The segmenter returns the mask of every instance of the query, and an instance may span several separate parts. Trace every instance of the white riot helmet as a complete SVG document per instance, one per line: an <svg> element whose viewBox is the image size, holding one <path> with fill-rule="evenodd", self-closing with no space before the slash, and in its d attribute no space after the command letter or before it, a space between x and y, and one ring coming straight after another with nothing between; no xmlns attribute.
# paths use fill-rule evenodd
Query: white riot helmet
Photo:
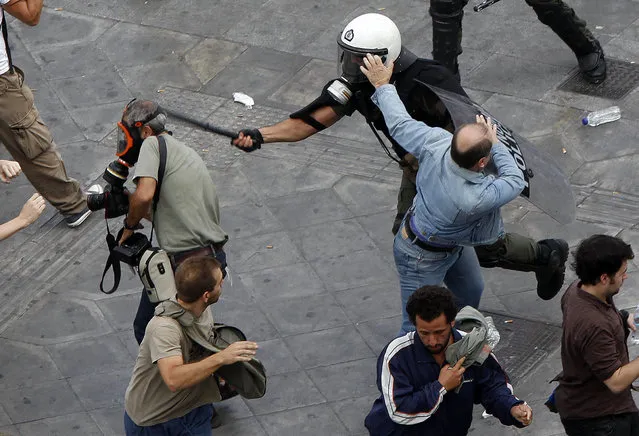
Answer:
<svg viewBox="0 0 639 436"><path fill-rule="evenodd" d="M337 39L338 46L338 70L338 74L351 83L365 82L367 80L359 68L363 63L363 58L368 53L380 56L386 65L398 58L402 49L401 36L398 28L391 19L383 15L375 13L369 13L359 16L348 23Z"/></svg>

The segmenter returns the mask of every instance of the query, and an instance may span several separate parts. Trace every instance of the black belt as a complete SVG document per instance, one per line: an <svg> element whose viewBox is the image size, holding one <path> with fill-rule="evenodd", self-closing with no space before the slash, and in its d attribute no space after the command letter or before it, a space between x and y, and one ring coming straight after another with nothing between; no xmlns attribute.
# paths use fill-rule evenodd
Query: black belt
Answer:
<svg viewBox="0 0 639 436"><path fill-rule="evenodd" d="M412 243L425 250L433 252L452 252L457 246L447 247L443 247L431 245L424 241L418 238L412 230L410 224L411 215L407 215L404 226L406 232L408 236Z"/></svg>
<svg viewBox="0 0 639 436"><path fill-rule="evenodd" d="M171 258L173 262L176 267L180 264L185 260L191 257L200 256L208 256L213 255L214 257L216 253L223 250L226 240L218 243L212 243L207 246L175 253L171 253Z"/></svg>

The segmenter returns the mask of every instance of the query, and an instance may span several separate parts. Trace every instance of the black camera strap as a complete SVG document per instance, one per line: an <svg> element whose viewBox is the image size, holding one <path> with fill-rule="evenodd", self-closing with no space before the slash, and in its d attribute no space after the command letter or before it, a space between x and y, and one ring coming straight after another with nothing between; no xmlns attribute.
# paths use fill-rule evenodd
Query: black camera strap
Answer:
<svg viewBox="0 0 639 436"><path fill-rule="evenodd" d="M113 257L113 250L118 244L124 230L124 228L120 230L116 237L111 233L109 228L108 221L105 217L107 232L106 240L109 251L109 256L106 263L99 286L101 291L106 294L112 294L119 286L121 278L121 271L120 262ZM166 167L167 155L167 150L165 138L161 135L158 135L159 153L160 160L158 172L158 179L153 200L153 216L151 233L150 238L150 243L152 243L154 228L155 214L159 200L160 191ZM103 285L104 279L108 271L112 266L114 279L113 285L110 289L105 291Z"/></svg>

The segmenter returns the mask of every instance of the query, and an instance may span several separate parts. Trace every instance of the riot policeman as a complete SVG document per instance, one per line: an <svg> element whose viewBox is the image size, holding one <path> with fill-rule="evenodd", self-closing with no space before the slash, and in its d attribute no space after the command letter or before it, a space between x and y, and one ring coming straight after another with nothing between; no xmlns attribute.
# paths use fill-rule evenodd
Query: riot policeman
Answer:
<svg viewBox="0 0 639 436"><path fill-rule="evenodd" d="M586 22L578 17L573 9L560 0L525 0L528 5L532 7L541 22L551 28L568 46L575 53L582 76L586 80L595 84L602 82L606 76L606 65L602 48L598 41L586 26ZM457 56L463 52L461 47L463 10L469 0L430 0L429 12L432 18L433 28L433 59L448 67L455 74L459 77L458 63Z"/></svg>
<svg viewBox="0 0 639 436"><path fill-rule="evenodd" d="M374 89L359 68L367 52L379 56L387 63L394 62L393 82L402 101L413 118L451 131L454 127L446 109L438 98L424 83L462 95L467 96L456 77L445 67L435 61L419 58L402 46L400 32L392 20L380 14L364 14L351 21L338 36L337 42L339 47L338 62L342 76L326 84L318 98L307 106L275 125L241 130L238 138L233 140L232 144L247 152L259 149L263 143L300 141L331 126L345 116L351 116L356 110L364 116L390 157L397 161L403 172L398 198L397 213L392 233L397 232L406 213L411 206L416 193L415 178L418 166L416 159L392 139L381 113L371 100ZM507 233L494 244L474 247L482 267L499 267L518 271L535 272L538 281L537 292L541 299L552 299L563 285L568 249L566 241L559 239L550 239L538 241L513 233ZM386 147L378 131L383 133L392 146L392 152Z"/></svg>

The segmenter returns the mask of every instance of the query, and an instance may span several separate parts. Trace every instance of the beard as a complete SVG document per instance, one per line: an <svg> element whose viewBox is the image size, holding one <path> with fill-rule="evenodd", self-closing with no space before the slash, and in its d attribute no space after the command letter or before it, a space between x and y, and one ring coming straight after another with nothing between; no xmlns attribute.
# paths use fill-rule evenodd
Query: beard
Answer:
<svg viewBox="0 0 639 436"><path fill-rule="evenodd" d="M426 347L431 354L439 354L444 351L448 344L449 344L452 334L452 328L451 328L447 337L445 341L432 347L427 345Z"/></svg>

